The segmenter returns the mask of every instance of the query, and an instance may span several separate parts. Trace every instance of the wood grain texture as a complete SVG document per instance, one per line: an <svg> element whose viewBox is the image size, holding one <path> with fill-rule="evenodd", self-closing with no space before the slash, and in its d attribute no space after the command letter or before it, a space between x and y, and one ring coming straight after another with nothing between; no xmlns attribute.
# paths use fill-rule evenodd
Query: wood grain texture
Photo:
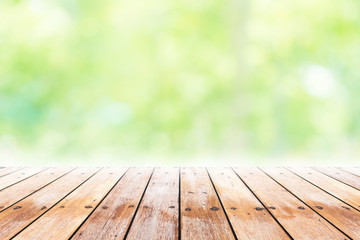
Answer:
<svg viewBox="0 0 360 240"><path fill-rule="evenodd" d="M73 168L51 168L44 171L14 185L1 191L0 192L0 211L2 211L16 202L23 198L28 196L34 192L48 184L69 171Z"/></svg>
<svg viewBox="0 0 360 240"><path fill-rule="evenodd" d="M109 239L123 239L133 217L152 172L154 168L130 168L115 187L75 234L72 239L84 239L88 240Z"/></svg>
<svg viewBox="0 0 360 240"><path fill-rule="evenodd" d="M356 189L360 190L360 176L357 176L348 172L346 172L340 169L331 167L323 168L317 168L319 167L315 168L314 169L326 175L335 179L351 186Z"/></svg>
<svg viewBox="0 0 360 240"><path fill-rule="evenodd" d="M139 239L154 239L152 240L161 239L167 240L174 239L178 239L178 226L179 204L179 168L156 168L154 172L134 220L126 239L136 240Z"/></svg>
<svg viewBox="0 0 360 240"><path fill-rule="evenodd" d="M43 216L29 226L13 239L35 240L39 239L46 240L54 240L69 239L71 236L81 224L116 183L126 171L126 168L112 169L114 168L104 168L97 173L58 203L55 207L46 212Z"/></svg>
<svg viewBox="0 0 360 240"><path fill-rule="evenodd" d="M350 237L354 239L360 239L360 212L350 207L322 190L285 169L272 169L268 168L264 170L286 188L298 197L320 215L322 216Z"/></svg>
<svg viewBox="0 0 360 240"><path fill-rule="evenodd" d="M0 190L2 190L6 188L24 180L36 174L45 170L47 169L45 168L25 168L18 171L17 171L1 178L0 185Z"/></svg>
<svg viewBox="0 0 360 240"><path fill-rule="evenodd" d="M291 239L267 211L259 211L255 209L263 209L264 207L246 186L238 177L231 168L208 168L209 173L225 209L236 234L239 239L247 239L251 240L258 239L270 239L268 240L277 239Z"/></svg>
<svg viewBox="0 0 360 240"><path fill-rule="evenodd" d="M19 202L13 206L0 213L0 239L9 239L15 235L54 205L69 193L93 175L100 168L79 168L68 174L44 188Z"/></svg>
<svg viewBox="0 0 360 240"><path fill-rule="evenodd" d="M204 168L181 168L181 235L182 239L234 239L234 236L221 205L218 199L215 191L210 181L208 174Z"/></svg>
<svg viewBox="0 0 360 240"><path fill-rule="evenodd" d="M326 240L340 239L338 240L348 239L347 237L309 208L299 200L257 168L234 168L235 172L239 175L258 197L266 207L294 239L320 239ZM256 209L259 211L265 211L265 209ZM278 173L280 174L287 170L283 170ZM315 227L316 231L313 230Z"/></svg>
<svg viewBox="0 0 360 240"><path fill-rule="evenodd" d="M349 186L330 177L320 173L310 168L286 168L290 171L305 179L319 187L329 193L347 203L356 209L360 210L360 191Z"/></svg>

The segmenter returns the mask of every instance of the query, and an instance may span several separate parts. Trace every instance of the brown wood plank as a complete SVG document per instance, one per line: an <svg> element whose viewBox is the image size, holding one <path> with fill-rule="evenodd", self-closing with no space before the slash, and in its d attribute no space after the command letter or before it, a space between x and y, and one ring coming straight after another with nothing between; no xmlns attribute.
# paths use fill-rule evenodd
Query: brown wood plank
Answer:
<svg viewBox="0 0 360 240"><path fill-rule="evenodd" d="M352 174L348 172L346 172L340 169L331 167L323 168L316 167L314 169L326 175L338 180L351 186L359 190L360 190L360 176L357 176Z"/></svg>
<svg viewBox="0 0 360 240"><path fill-rule="evenodd" d="M238 239L247 239L251 240L256 239L267 239L271 240L276 239L290 239L286 233L267 211L258 211L256 210L264 207L246 186L230 168L220 168L208 168L209 173L232 225Z"/></svg>
<svg viewBox="0 0 360 240"><path fill-rule="evenodd" d="M342 167L339 169L343 169L342 170L350 173L357 176L360 176L360 167Z"/></svg>
<svg viewBox="0 0 360 240"><path fill-rule="evenodd" d="M235 172L237 173L272 214L294 239L327 239L331 240L336 239L348 239L347 237L309 208L299 200L257 168L234 168ZM255 210L257 210L262 212L267 210L260 208Z"/></svg>
<svg viewBox="0 0 360 240"><path fill-rule="evenodd" d="M341 201L335 198L322 190L285 169L272 169L268 168L264 170L286 188L298 197L320 215L326 219L343 232L353 239L360 239L360 212L348 206Z"/></svg>
<svg viewBox="0 0 360 240"><path fill-rule="evenodd" d="M179 168L156 168L154 172L134 220L126 239L136 240L139 239L166 239L168 240L173 239L178 239L178 227L179 205Z"/></svg>
<svg viewBox="0 0 360 240"><path fill-rule="evenodd" d="M0 192L0 211L10 206L16 202L29 195L41 188L62 175L70 171L73 168L50 168L46 170L12 186L1 191Z"/></svg>
<svg viewBox="0 0 360 240"><path fill-rule="evenodd" d="M100 168L79 168L68 174L44 188L19 202L10 208L7 209L0 213L0 239L8 239L12 237L41 215L69 193L93 175Z"/></svg>
<svg viewBox="0 0 360 240"><path fill-rule="evenodd" d="M360 191L349 186L330 177L320 173L310 168L286 168L290 171L298 175L319 187L336 197L347 203L360 211Z"/></svg>
<svg viewBox="0 0 360 240"><path fill-rule="evenodd" d="M15 167L7 167L9 168L2 169L0 173L0 178L1 178L15 172L20 170L25 168Z"/></svg>
<svg viewBox="0 0 360 240"><path fill-rule="evenodd" d="M2 190L25 179L41 172L47 169L48 168L25 168L23 169L22 169L6 176L2 177L0 183L0 190Z"/></svg>
<svg viewBox="0 0 360 240"><path fill-rule="evenodd" d="M184 239L235 239L224 212L218 199L215 191L210 181L208 174L204 168L181 168L181 175L181 237Z"/></svg>
<svg viewBox="0 0 360 240"><path fill-rule="evenodd" d="M32 239L53 240L69 239L75 231L105 196L127 170L126 168L121 168L117 169L111 168L104 168L92 177L73 192L60 201L55 207L51 209L20 233L13 239L24 239L28 240Z"/></svg>
<svg viewBox="0 0 360 240"><path fill-rule="evenodd" d="M123 239L133 217L152 172L153 168L130 168L121 180L85 222L71 239L84 239L88 240L111 239L115 238L119 239Z"/></svg>

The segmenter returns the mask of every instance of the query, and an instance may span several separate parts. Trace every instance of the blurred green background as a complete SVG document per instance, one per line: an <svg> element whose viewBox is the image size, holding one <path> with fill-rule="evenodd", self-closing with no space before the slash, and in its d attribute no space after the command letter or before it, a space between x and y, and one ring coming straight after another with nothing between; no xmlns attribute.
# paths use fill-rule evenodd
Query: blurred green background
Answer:
<svg viewBox="0 0 360 240"><path fill-rule="evenodd" d="M345 160L358 157L360 152L360 27L360 0L292 0L228 0L171 0L0 0L0 157L3 164L20 158L57 157L64 159L70 156L79 156L84 163L93 157L115 157L119 162L144 156L163 157L175 162L172 158L185 159L207 156L228 157L242 161L261 161L245 159L301 158Z"/></svg>

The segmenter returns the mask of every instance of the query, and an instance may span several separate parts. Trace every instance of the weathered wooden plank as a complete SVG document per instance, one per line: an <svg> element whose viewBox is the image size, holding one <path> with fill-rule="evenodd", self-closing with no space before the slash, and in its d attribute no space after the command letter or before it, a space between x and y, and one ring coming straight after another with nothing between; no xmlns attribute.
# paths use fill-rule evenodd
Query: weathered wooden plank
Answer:
<svg viewBox="0 0 360 240"><path fill-rule="evenodd" d="M96 174L74 191L62 200L53 208L48 211L14 238L15 239L24 239L28 240L32 239L53 240L69 239L81 224L117 182L126 171L126 168L121 168L117 169L111 168L104 168Z"/></svg>
<svg viewBox="0 0 360 240"><path fill-rule="evenodd" d="M14 185L1 191L0 192L0 212L16 202L30 195L34 192L50 183L62 175L70 171L73 168L50 168Z"/></svg>
<svg viewBox="0 0 360 240"><path fill-rule="evenodd" d="M342 170L350 173L357 176L360 176L360 167L342 167L339 169L343 169Z"/></svg>
<svg viewBox="0 0 360 240"><path fill-rule="evenodd" d="M330 177L320 173L310 168L286 168L290 171L298 175L329 193L347 203L360 211L360 207L358 207L360 204L360 191L349 186Z"/></svg>
<svg viewBox="0 0 360 240"><path fill-rule="evenodd" d="M0 183L0 190L2 190L17 183L22 181L27 178L46 170L46 168L26 168L22 169L6 176L2 177Z"/></svg>
<svg viewBox="0 0 360 240"><path fill-rule="evenodd" d="M285 189L278 184L257 168L234 168L235 171L243 180L260 200L290 235L293 239L327 239L331 240L336 239L348 239L347 237L309 208L303 203L292 195ZM262 211L262 212L267 210L259 208L255 210Z"/></svg>
<svg viewBox="0 0 360 240"><path fill-rule="evenodd" d="M136 209L144 192L152 172L153 168L130 168L121 180L101 203L74 235L72 239L84 239L88 240L111 239L123 239L133 217Z"/></svg>
<svg viewBox="0 0 360 240"><path fill-rule="evenodd" d="M2 169L0 173L0 178L1 178L15 172L20 170L25 168L15 167L7 167L9 168Z"/></svg>
<svg viewBox="0 0 360 240"><path fill-rule="evenodd" d="M134 220L126 239L136 240L141 239L168 239L166 240L174 239L178 239L178 227L179 205L179 168L156 168L154 172Z"/></svg>
<svg viewBox="0 0 360 240"><path fill-rule="evenodd" d="M357 176L352 174L348 172L346 172L340 169L331 167L332 168L326 167L328 168L322 168L316 167L314 169L326 175L351 186L359 190L360 190L360 176Z"/></svg>
<svg viewBox="0 0 360 240"><path fill-rule="evenodd" d="M0 213L0 239L8 239L12 237L41 215L78 186L92 176L100 168L93 168L89 169L79 168L68 174L44 188L19 202L12 207L7 209Z"/></svg>
<svg viewBox="0 0 360 240"><path fill-rule="evenodd" d="M354 239L360 239L360 212L348 206L341 201L325 192L294 174L285 169L272 169L268 168L264 170L286 188L298 197L321 216L322 216L347 235ZM309 225L308 229L312 229Z"/></svg>
<svg viewBox="0 0 360 240"><path fill-rule="evenodd" d="M215 192L205 168L181 168L181 191L180 195L181 203L181 237L184 239L235 239L228 221Z"/></svg>
<svg viewBox="0 0 360 240"><path fill-rule="evenodd" d="M247 239L251 240L256 239L267 239L271 240L276 239L290 239L286 233L267 211L259 211L255 209L262 209L263 205L259 201L246 186L230 168L220 168L208 168L209 173L217 191L234 230L239 240L240 239Z"/></svg>

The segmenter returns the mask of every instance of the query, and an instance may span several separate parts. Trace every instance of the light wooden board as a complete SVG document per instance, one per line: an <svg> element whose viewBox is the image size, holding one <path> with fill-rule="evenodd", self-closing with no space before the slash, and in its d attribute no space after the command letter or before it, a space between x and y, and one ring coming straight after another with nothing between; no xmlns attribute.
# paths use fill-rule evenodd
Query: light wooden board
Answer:
<svg viewBox="0 0 360 240"><path fill-rule="evenodd" d="M71 239L84 239L88 240L111 239L123 239L133 217L152 172L154 168L130 168L119 182L104 200L85 222Z"/></svg>
<svg viewBox="0 0 360 240"><path fill-rule="evenodd" d="M33 176L10 187L0 191L0 211L2 211L13 204L36 191L45 186L59 177L68 172L73 168L51 168Z"/></svg>
<svg viewBox="0 0 360 240"><path fill-rule="evenodd" d="M337 168L329 167L327 168L313 168L316 170L324 174L340 181L359 190L360 190L360 176L357 176L350 173Z"/></svg>
<svg viewBox="0 0 360 240"><path fill-rule="evenodd" d="M358 207L360 204L360 191L349 186L330 177L320 173L310 168L288 168L288 170L300 176L329 193L359 210L360 210L360 207Z"/></svg>
<svg viewBox="0 0 360 240"><path fill-rule="evenodd" d="M167 240L174 239L178 239L178 226L179 204L179 168L156 168L154 172L139 208L130 229L126 239L136 240L139 239L154 239L152 240L161 239Z"/></svg>
<svg viewBox="0 0 360 240"><path fill-rule="evenodd" d="M210 181L208 174L204 168L181 168L181 192L180 196L181 200L181 235L182 239L234 239L234 236L224 212Z"/></svg>
<svg viewBox="0 0 360 240"><path fill-rule="evenodd" d="M360 167L343 167L339 168L354 175L359 176L360 176Z"/></svg>
<svg viewBox="0 0 360 240"><path fill-rule="evenodd" d="M45 168L25 168L18 171L17 171L1 178L0 183L0 190L2 190L6 188L24 180L45 170L47 169Z"/></svg>
<svg viewBox="0 0 360 240"><path fill-rule="evenodd" d="M237 173L252 190L254 193L262 202L266 207L294 239L321 239L325 240L342 239L348 239L348 238L299 200L257 168L250 169L246 168L233 168ZM286 170L275 172L281 174ZM258 211L267 211L264 209L258 209Z"/></svg>
<svg viewBox="0 0 360 240"><path fill-rule="evenodd" d="M0 239L9 239L18 233L28 225L35 220L73 190L93 175L99 168L79 168L68 174L44 188L21 201L11 207L0 213Z"/></svg>
<svg viewBox="0 0 360 240"><path fill-rule="evenodd" d="M15 172L20 170L25 168L15 167L8 167L10 168L1 169L0 174L0 178L4 178L3 177Z"/></svg>
<svg viewBox="0 0 360 240"><path fill-rule="evenodd" d="M55 240L69 239L81 224L116 183L126 171L126 168L113 169L111 168L104 168L97 173L78 188L62 200L53 208L46 212L43 216L20 233L13 239L35 240L39 239L46 240L50 240L57 239Z"/></svg>
<svg viewBox="0 0 360 240"><path fill-rule="evenodd" d="M267 168L265 171L280 183L303 201L315 211L326 219L343 232L353 239L360 239L360 212L354 209L349 207L341 201L335 198L322 190L285 169L273 169Z"/></svg>
<svg viewBox="0 0 360 240"><path fill-rule="evenodd" d="M209 173L221 200L236 234L239 239L247 239L251 240L256 239L267 239L271 240L276 239L291 239L267 211L259 211L255 209L264 209L264 207L246 186L238 177L231 168L220 168L208 168Z"/></svg>

